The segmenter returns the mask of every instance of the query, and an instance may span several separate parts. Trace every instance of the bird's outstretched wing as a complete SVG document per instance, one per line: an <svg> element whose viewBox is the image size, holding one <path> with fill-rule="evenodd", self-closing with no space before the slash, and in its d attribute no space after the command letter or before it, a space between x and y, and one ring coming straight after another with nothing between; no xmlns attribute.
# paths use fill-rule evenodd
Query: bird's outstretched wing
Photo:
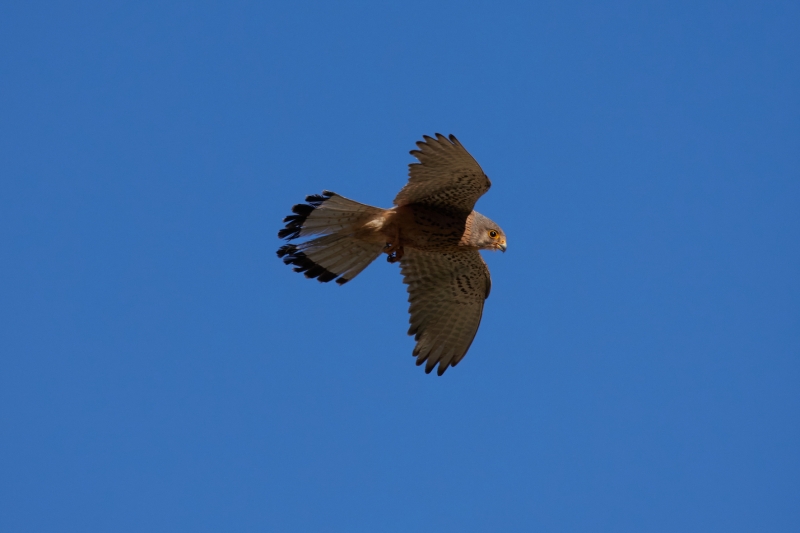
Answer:
<svg viewBox="0 0 800 533"><path fill-rule="evenodd" d="M424 136L424 141L417 142L418 150L410 151L420 162L409 164L409 180L393 201L395 205L400 206L415 203L439 208L445 211L470 213L476 202L491 187L491 182L474 159L452 134L449 138L437 133L435 138Z"/></svg>
<svg viewBox="0 0 800 533"><path fill-rule="evenodd" d="M429 373L438 364L437 374L442 375L448 366L454 366L464 357L474 338L480 323L485 300L490 292L491 282L488 268L477 251L450 253L427 252L409 248L401 260L401 269L404 283L408 284L410 321L409 335L414 335L417 343L412 355L417 357L417 366L426 363L425 372Z"/></svg>

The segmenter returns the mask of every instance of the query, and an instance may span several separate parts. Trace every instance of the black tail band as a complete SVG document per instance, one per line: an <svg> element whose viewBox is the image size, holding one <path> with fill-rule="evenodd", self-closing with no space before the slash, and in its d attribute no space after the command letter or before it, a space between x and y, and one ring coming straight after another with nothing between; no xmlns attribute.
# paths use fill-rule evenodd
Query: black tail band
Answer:
<svg viewBox="0 0 800 533"><path fill-rule="evenodd" d="M342 277L336 279L339 275L330 271L319 265L312 260L304 253L298 249L296 245L288 244L281 247L277 252L278 257L283 258L284 263L288 265L294 265L293 271L300 273L304 273L304 276L311 279L316 278L321 282L329 282L335 279L338 284L343 284L350 280Z"/></svg>
<svg viewBox="0 0 800 533"><path fill-rule="evenodd" d="M292 207L293 215L286 216L283 221L287 225L278 232L278 237L282 239L291 240L299 237L301 231L307 217L317 208L327 200L336 195L336 193L326 190L320 195L310 195L305 198L306 204L297 204Z"/></svg>

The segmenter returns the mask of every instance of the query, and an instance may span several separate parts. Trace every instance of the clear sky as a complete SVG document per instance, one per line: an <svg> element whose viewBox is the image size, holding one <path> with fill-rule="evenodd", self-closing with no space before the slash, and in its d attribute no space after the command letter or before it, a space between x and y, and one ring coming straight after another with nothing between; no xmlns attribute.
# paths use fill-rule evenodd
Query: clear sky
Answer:
<svg viewBox="0 0 800 533"><path fill-rule="evenodd" d="M11 0L0 9L0 531L20 531L365 531L534 531L699 532L797 531L800 514L800 10L798 2L78 2L40 3ZM397 266L380 259L346 286L319 283L294 273L275 256L281 219L306 195L328 190L385 208L405 182L415 140L436 132L456 134L494 182L476 208L500 224L510 239L507 254L485 253L494 284L476 340L462 364L438 378L413 365L405 289Z"/></svg>

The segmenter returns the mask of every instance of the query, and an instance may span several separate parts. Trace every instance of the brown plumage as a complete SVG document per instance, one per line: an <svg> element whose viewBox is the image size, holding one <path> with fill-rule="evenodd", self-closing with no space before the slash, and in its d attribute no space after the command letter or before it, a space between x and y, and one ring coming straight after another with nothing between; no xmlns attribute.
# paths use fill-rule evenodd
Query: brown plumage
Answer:
<svg viewBox="0 0 800 533"><path fill-rule="evenodd" d="M321 236L299 244L287 244L278 249L278 256L307 277L344 284L359 273L382 253L386 253L389 263L400 262L404 282L408 285L411 326L408 333L417 341L413 354L429 373L438 364L437 374L442 375L448 366L455 366L466 354L478 329L484 304L491 287L490 274L478 251L484 249L506 251L506 236L499 226L473 209L479 197L490 188L491 182L476 162L455 137L436 134L436 138L426 136L411 153L420 161L409 165L409 181L395 198L393 208L383 209L362 204L328 191L305 198L307 203L294 206L278 236L287 240L314 235Z"/></svg>

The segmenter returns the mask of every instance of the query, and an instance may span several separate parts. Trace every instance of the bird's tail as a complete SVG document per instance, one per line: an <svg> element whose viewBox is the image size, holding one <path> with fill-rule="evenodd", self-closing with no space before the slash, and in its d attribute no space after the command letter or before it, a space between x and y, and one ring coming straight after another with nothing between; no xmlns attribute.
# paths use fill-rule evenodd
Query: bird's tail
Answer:
<svg viewBox="0 0 800 533"><path fill-rule="evenodd" d="M316 278L323 283L336 279L337 284L343 284L350 280L364 269L382 253L384 245L380 243L368 242L355 236L356 232L369 222L383 214L383 209L362 204L328 191L323 191L321 195L308 196L305 204L298 204L292 207L293 214L284 219L286 226L278 232L278 237L290 240L303 236L318 235L322 236L300 244L287 244L278 249L277 254L286 264L293 265L296 272L303 272L307 278Z"/></svg>

